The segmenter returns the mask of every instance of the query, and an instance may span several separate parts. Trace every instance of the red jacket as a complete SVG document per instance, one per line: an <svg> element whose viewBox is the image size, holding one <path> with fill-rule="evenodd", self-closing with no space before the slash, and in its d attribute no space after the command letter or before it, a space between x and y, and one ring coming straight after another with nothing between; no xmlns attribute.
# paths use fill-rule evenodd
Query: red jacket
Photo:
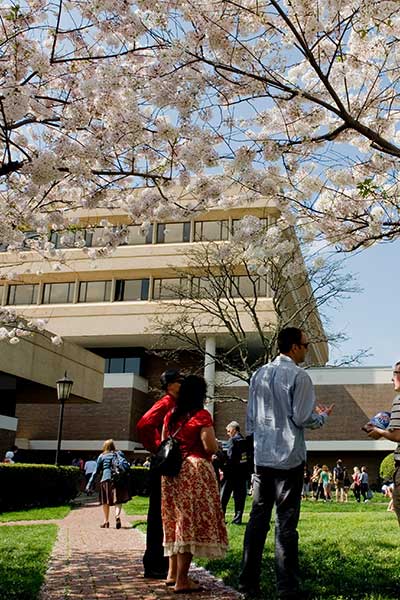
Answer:
<svg viewBox="0 0 400 600"><path fill-rule="evenodd" d="M175 407L175 399L171 394L166 394L151 407L141 418L137 424L137 431L139 440L148 451L155 453L157 450L161 442L161 434L165 415L173 408Z"/></svg>

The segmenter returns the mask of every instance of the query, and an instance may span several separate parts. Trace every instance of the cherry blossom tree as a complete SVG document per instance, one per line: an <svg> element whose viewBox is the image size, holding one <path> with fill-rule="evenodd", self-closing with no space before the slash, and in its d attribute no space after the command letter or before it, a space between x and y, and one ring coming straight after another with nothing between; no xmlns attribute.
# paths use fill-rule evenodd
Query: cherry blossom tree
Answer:
<svg viewBox="0 0 400 600"><path fill-rule="evenodd" d="M0 141L2 148L0 171L0 239L15 251L21 246L24 229L35 230L41 237L31 241L31 247L46 256L55 252L47 237L49 229L65 229L77 223L77 209L123 207L135 222L179 215L217 205L226 206L258 196L276 202L287 219L309 224L309 236L321 236L347 250L397 236L400 230L398 164L400 154L398 116L400 17L396 0L106 0L11 0L0 7L1 36L0 41Z"/></svg>

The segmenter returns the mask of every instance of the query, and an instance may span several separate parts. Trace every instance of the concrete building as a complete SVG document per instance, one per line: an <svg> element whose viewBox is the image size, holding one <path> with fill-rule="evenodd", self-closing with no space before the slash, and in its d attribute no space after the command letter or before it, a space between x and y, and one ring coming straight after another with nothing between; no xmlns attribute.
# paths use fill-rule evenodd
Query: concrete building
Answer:
<svg viewBox="0 0 400 600"><path fill-rule="evenodd" d="M159 375L164 369L176 366L173 358L161 358L148 351L169 348L155 322L155 317L175 310L173 288L182 284L176 272L186 268L191 250L200 242L223 242L229 239L237 221L246 214L253 214L270 224L276 219L277 209L260 201L227 211L216 209L190 220L151 224L144 233L138 225L128 225L127 216L117 211L96 211L81 215L79 230L54 233L51 238L56 247L64 248L65 262L55 270L52 262L37 262L37 255L27 249L23 266L15 265L12 253L5 251L0 254L0 269L12 268L17 277L0 288L1 304L16 307L25 317L46 319L48 329L81 350L93 352L96 360L105 361L104 385L102 403L71 404L65 410L62 450L85 456L98 452L104 439L113 437L121 449L129 452L139 448L135 430L136 422L157 396ZM381 369L376 380L368 380L367 371L318 369L313 371L320 401L327 402L334 398L337 409L327 428L309 436L310 461L324 458L331 464L339 452L350 465L356 457L376 471L377 460L388 450L377 443L376 450L359 429L378 409L390 408L393 394L388 373ZM217 433L223 439L226 423L234 418L244 425L245 404L233 398L247 399L247 387L241 382L234 382L216 370L212 356L227 343L226 331L212 325L205 318L198 331L209 355L204 366L189 352L180 359L179 368L203 370L211 391L215 386L220 394L231 398L216 404L214 411ZM22 445L36 458L45 460L56 447L58 404L44 404L44 400L33 401L29 392L17 398L13 424L17 444ZM100 224L104 218L115 226L127 224L127 241L112 254L104 253L93 262L87 252L88 248L103 246L103 229ZM268 278L260 278L257 309L260 320L267 327L274 323L275 316ZM309 360L323 368L328 359L328 350L325 342L311 344ZM254 325L243 312L243 328L252 344ZM319 339L323 339L322 326L316 311L312 317ZM238 272L238 283L246 290L246 275ZM375 456L370 464L366 459L370 451ZM78 374L71 373L76 382L81 378ZM177 343L170 339L171 350ZM295 296L290 301L296 305Z"/></svg>

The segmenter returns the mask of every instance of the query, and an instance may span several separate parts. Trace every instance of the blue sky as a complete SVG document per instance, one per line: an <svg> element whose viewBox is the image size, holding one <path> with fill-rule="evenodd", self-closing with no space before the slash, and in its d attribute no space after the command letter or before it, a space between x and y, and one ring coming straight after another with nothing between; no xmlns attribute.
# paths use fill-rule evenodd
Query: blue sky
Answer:
<svg viewBox="0 0 400 600"><path fill-rule="evenodd" d="M329 310L328 315L331 320L330 327L332 331L345 330L350 339L346 343L342 344L339 350L331 349L330 354L330 362L340 359L342 355L352 354L363 348L370 348L370 356L362 360L361 365L390 366L400 359L400 313L399 309L400 289L400 240L393 243L378 244L348 258L348 272L355 273L358 282L363 291L344 301L339 310Z"/></svg>

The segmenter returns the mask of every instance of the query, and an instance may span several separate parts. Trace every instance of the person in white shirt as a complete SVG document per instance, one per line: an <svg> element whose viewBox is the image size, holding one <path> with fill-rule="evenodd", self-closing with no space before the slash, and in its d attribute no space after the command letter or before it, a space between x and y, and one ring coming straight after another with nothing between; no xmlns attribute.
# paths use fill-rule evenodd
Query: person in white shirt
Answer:
<svg viewBox="0 0 400 600"><path fill-rule="evenodd" d="M96 460L92 458L85 462L84 469L86 483L86 487L91 477L92 473L96 470L97 464ZM88 490L87 495L91 495L93 491L89 491Z"/></svg>

